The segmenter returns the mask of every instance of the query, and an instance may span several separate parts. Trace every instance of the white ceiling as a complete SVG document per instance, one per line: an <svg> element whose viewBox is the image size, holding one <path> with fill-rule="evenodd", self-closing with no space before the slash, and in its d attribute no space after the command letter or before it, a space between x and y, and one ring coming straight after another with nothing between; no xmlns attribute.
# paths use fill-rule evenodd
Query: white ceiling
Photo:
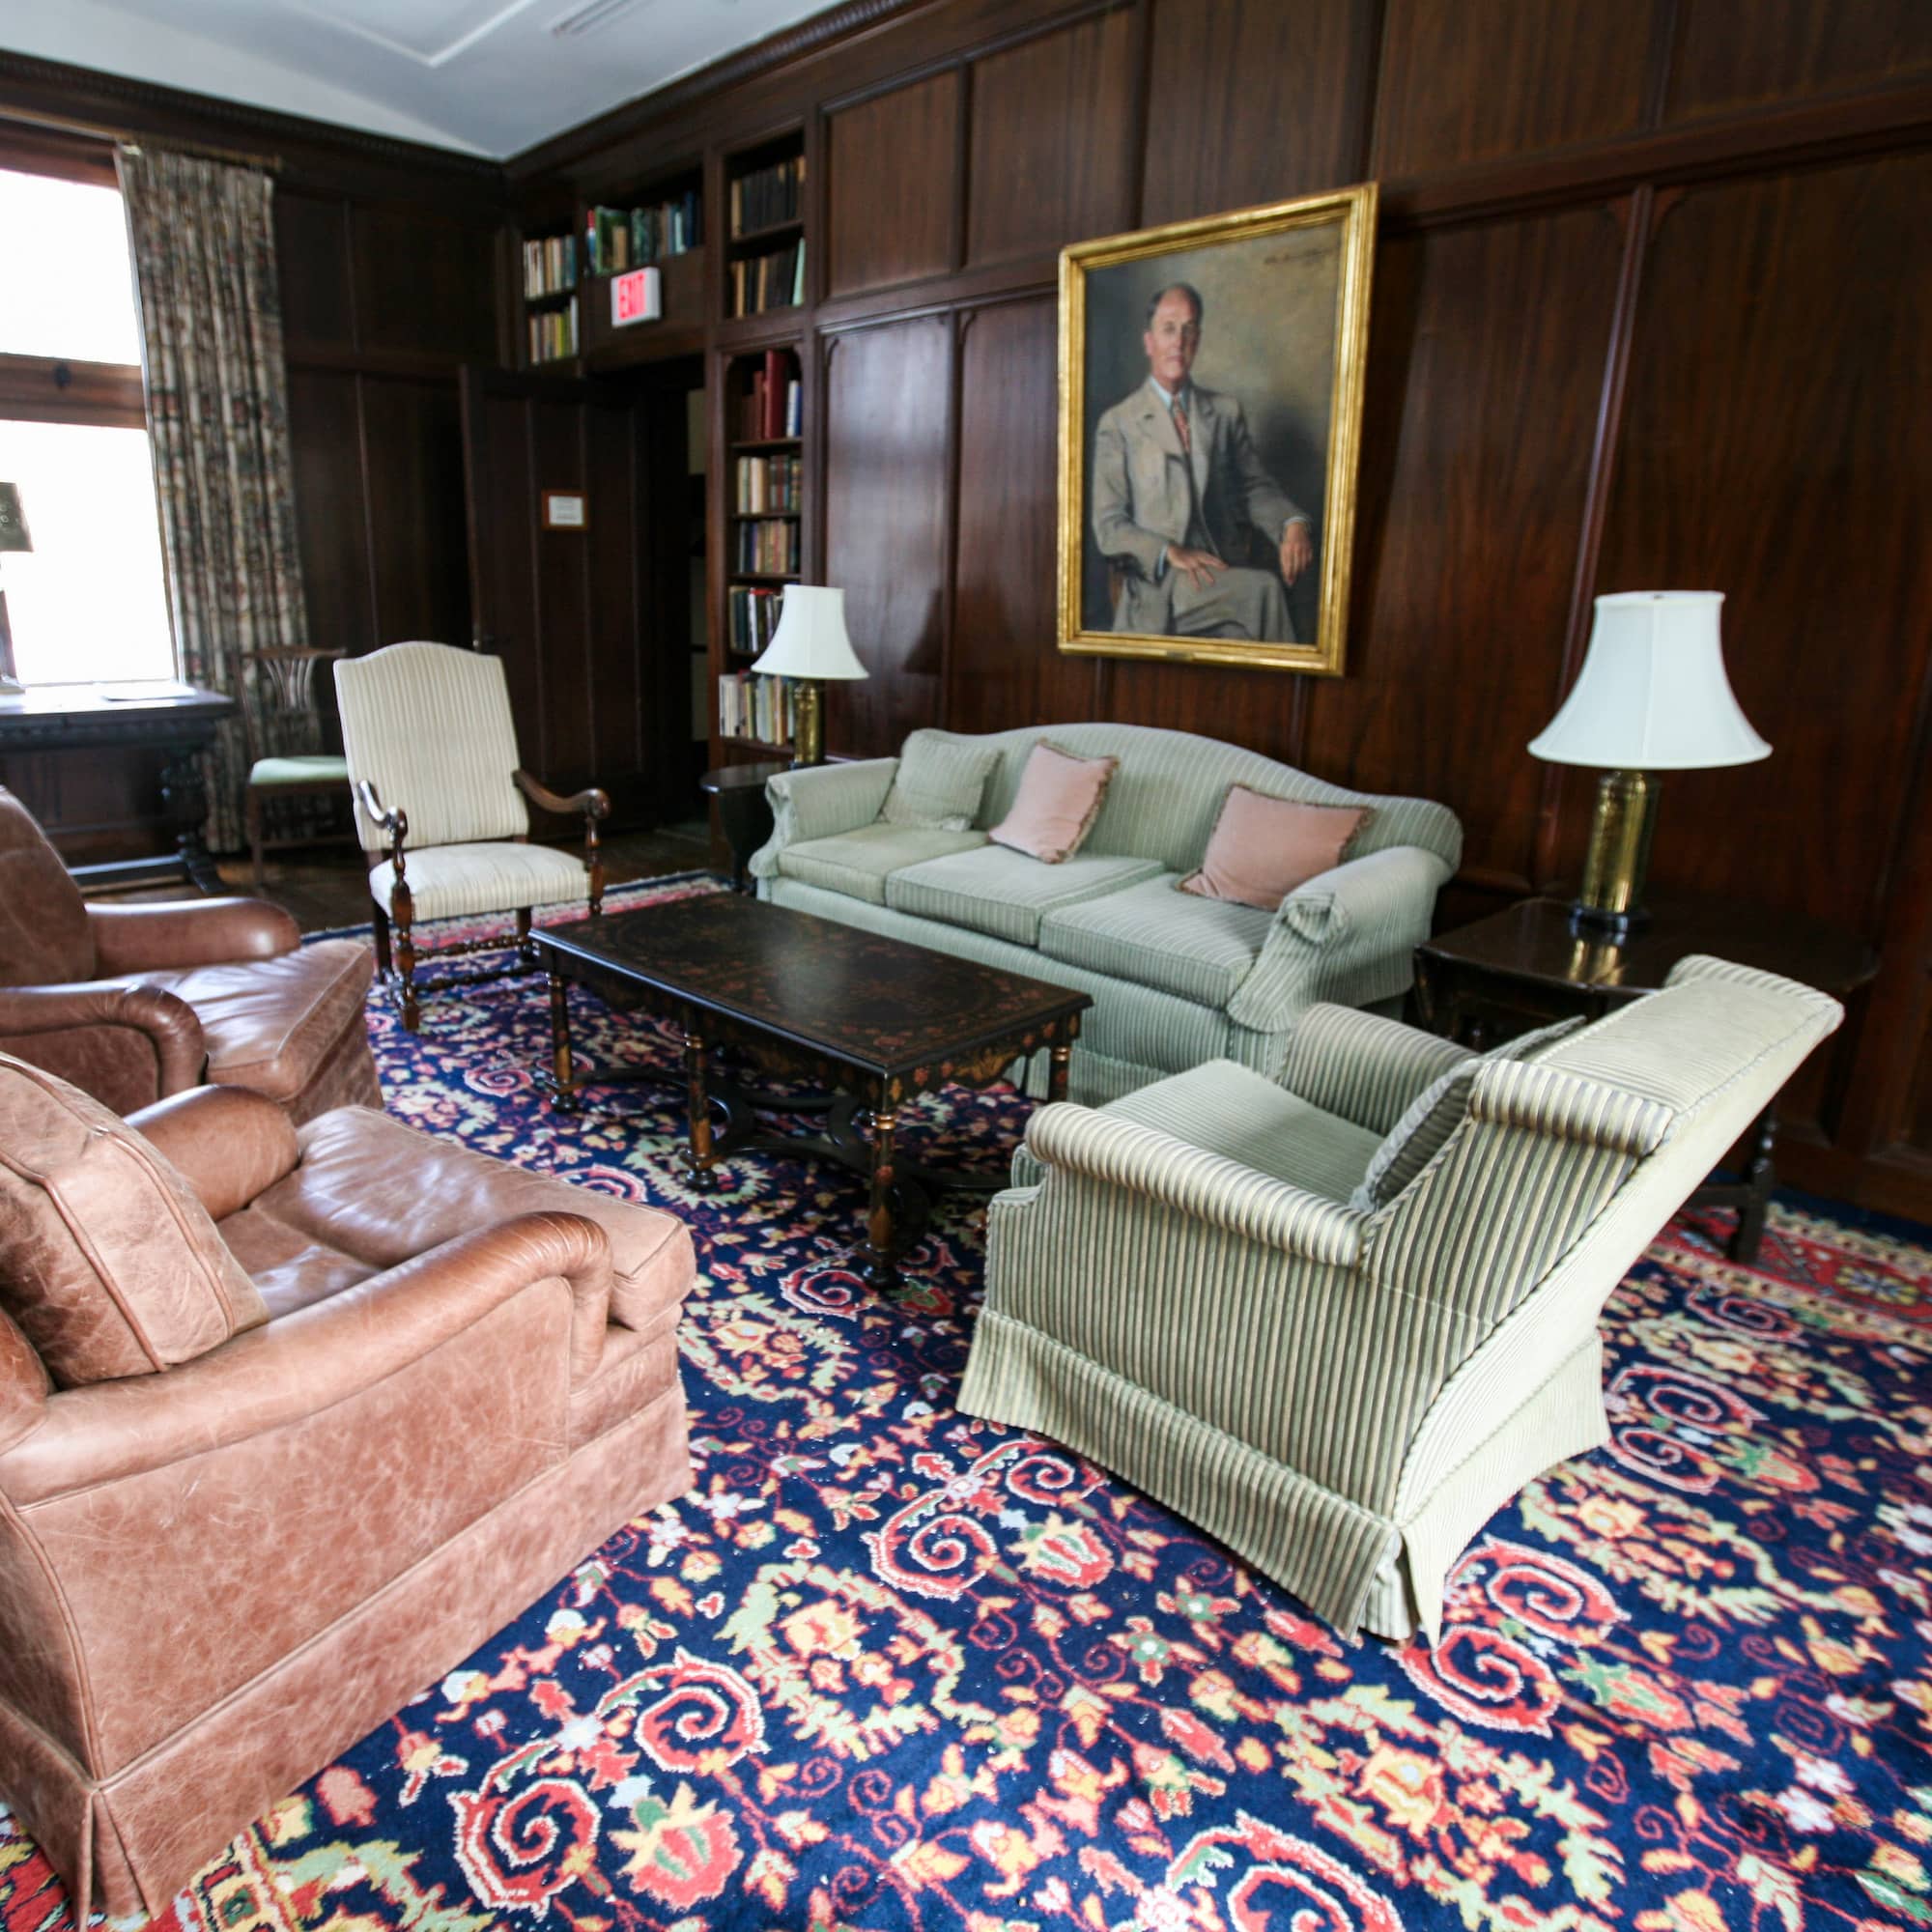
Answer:
<svg viewBox="0 0 1932 1932"><path fill-rule="evenodd" d="M827 0L7 0L0 7L0 47L398 136L503 158L822 10Z"/></svg>

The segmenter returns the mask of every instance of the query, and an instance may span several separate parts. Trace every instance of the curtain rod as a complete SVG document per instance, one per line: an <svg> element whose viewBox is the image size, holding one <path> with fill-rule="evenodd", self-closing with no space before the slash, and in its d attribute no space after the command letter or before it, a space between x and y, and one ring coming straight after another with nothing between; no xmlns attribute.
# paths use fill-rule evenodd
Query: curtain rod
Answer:
<svg viewBox="0 0 1932 1932"><path fill-rule="evenodd" d="M183 153L199 157L259 168L269 173L279 173L284 165L281 156L231 149L195 141L181 141L163 137L141 137L128 131L50 113L0 105L0 127L10 124L29 126L103 140L139 155L144 144L164 151Z"/></svg>

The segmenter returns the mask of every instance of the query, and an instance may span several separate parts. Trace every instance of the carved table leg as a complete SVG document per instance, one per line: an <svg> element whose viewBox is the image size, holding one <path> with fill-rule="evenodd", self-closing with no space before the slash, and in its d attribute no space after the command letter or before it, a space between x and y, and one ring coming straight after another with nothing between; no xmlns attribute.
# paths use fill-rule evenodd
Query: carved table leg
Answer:
<svg viewBox="0 0 1932 1932"><path fill-rule="evenodd" d="M578 1111L579 1102L576 1088L569 1027L566 983L560 975L553 971L549 977L550 1012L553 1047L553 1083L552 1105L557 1111L567 1113Z"/></svg>
<svg viewBox="0 0 1932 1932"><path fill-rule="evenodd" d="M1746 1171L1746 1196L1740 1206L1738 1223L1728 1249L1729 1259L1747 1265L1754 1264L1759 1251L1768 1208L1776 1180L1773 1153L1777 1126L1776 1105L1767 1107L1758 1120L1750 1141L1750 1152Z"/></svg>
<svg viewBox="0 0 1932 1932"><path fill-rule="evenodd" d="M702 1181L715 1162L709 1098L706 1088L705 1041L696 1034L687 1033L685 1044L689 1117L687 1164L694 1181Z"/></svg>
<svg viewBox="0 0 1932 1932"><path fill-rule="evenodd" d="M867 1237L862 1256L862 1271L868 1285L881 1293L890 1293L898 1287L892 1197L895 1179L895 1111L887 1106L874 1111L871 1118L872 1150Z"/></svg>
<svg viewBox="0 0 1932 1932"><path fill-rule="evenodd" d="M183 869L198 891L208 895L220 895L227 891L204 839L207 811L206 792L199 749L180 753L164 766L159 779L163 810L174 828Z"/></svg>
<svg viewBox="0 0 1932 1932"><path fill-rule="evenodd" d="M1071 1047L1069 1043L1062 1042L1051 1046L1049 1054L1048 1100L1056 1102L1065 1100L1067 1094Z"/></svg>

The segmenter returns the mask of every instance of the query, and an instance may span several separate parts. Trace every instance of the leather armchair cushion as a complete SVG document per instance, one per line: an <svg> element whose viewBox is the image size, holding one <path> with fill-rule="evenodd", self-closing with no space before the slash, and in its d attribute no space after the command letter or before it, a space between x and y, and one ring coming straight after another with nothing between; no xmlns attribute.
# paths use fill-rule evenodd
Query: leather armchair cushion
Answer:
<svg viewBox="0 0 1932 1932"><path fill-rule="evenodd" d="M562 1211L591 1220L609 1236L612 1267L611 1319L640 1333L674 1316L692 1283L694 1264L689 1231L676 1216L577 1187L426 1135L369 1109L343 1107L299 1128L300 1166L218 1226L221 1236L253 1278L275 1318L321 1300L445 1241L515 1215Z"/></svg>
<svg viewBox="0 0 1932 1932"><path fill-rule="evenodd" d="M263 1299L219 1237L206 1210L178 1174L143 1139L94 1099L37 1066L0 1056L0 1303L32 1343L56 1386L67 1387L145 1374L193 1358L268 1318Z"/></svg>
<svg viewBox="0 0 1932 1932"><path fill-rule="evenodd" d="M191 1008L199 1018L208 1052L208 1079L214 1083L243 1085L286 1105L296 1102L345 1030L363 1026L364 1004L375 967L369 947L348 940L328 940L269 958L142 973L142 983L173 993Z"/></svg>
<svg viewBox="0 0 1932 1932"><path fill-rule="evenodd" d="M37 822L14 794L0 786L0 984L33 984L92 980L96 971L94 941L81 894Z"/></svg>

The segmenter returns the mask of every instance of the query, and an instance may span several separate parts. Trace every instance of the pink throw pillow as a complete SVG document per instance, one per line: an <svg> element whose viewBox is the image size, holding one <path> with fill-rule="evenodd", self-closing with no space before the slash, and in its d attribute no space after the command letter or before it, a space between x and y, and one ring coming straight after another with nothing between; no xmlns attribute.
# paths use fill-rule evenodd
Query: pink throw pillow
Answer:
<svg viewBox="0 0 1932 1932"><path fill-rule="evenodd" d="M1274 798L1238 783L1230 786L1199 870L1177 883L1181 891L1273 912L1294 888L1342 863L1353 841L1375 815L1373 808L1329 806Z"/></svg>
<svg viewBox="0 0 1932 1932"><path fill-rule="evenodd" d="M1059 864L1076 852L1092 827L1119 761L1114 755L1083 759L1042 740L1032 749L1012 805L1007 816L987 834L992 841L1028 854L1047 864Z"/></svg>

